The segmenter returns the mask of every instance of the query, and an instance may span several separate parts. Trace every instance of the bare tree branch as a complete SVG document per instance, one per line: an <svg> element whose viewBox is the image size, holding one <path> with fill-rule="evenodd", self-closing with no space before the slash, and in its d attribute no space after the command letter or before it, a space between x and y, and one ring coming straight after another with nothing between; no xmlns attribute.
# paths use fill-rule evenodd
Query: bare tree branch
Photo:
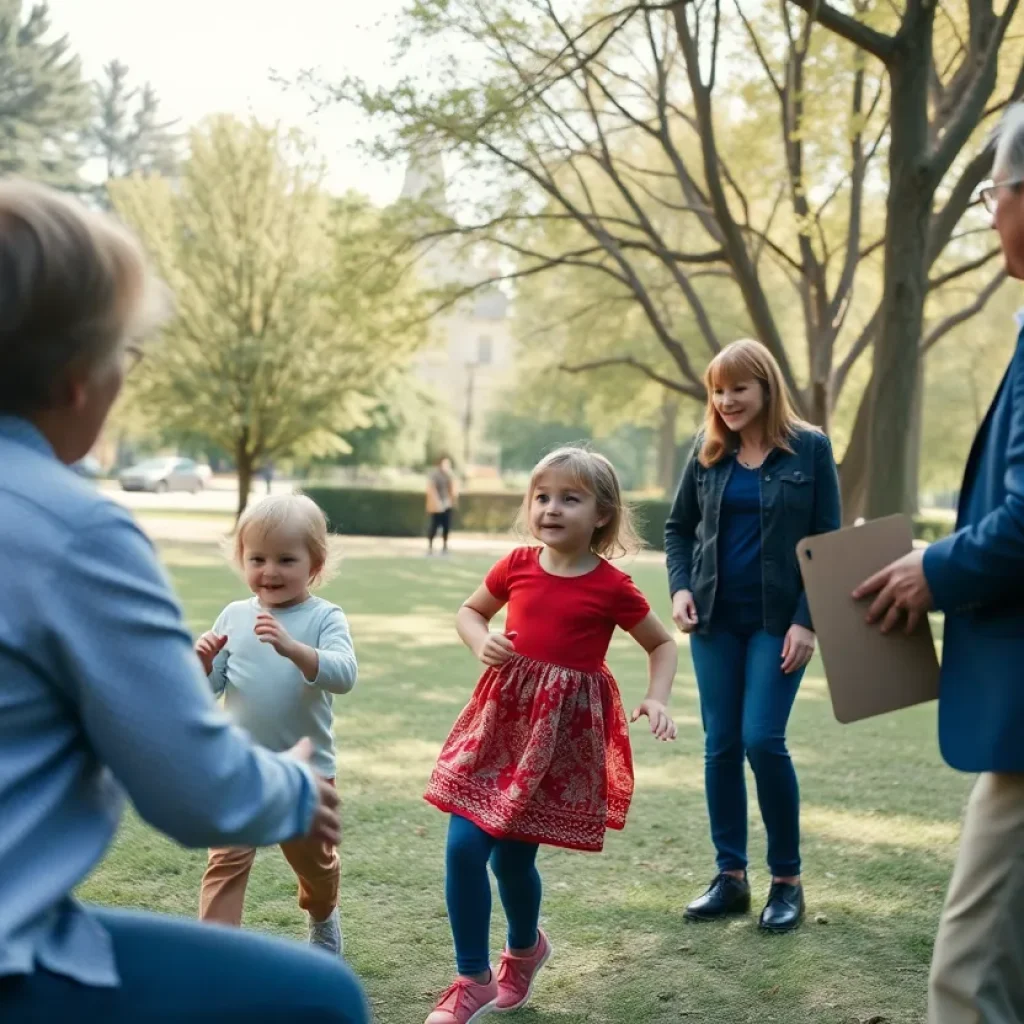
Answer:
<svg viewBox="0 0 1024 1024"><path fill-rule="evenodd" d="M865 325L845 356L833 373L832 386L833 401L837 401L844 387L850 373L859 358L870 346L874 340L881 323L881 307L879 306Z"/></svg>
<svg viewBox="0 0 1024 1024"><path fill-rule="evenodd" d="M886 63L891 59L895 42L894 37L877 31L838 10L822 0L789 0L789 2L802 9L812 18L827 28Z"/></svg>
<svg viewBox="0 0 1024 1024"><path fill-rule="evenodd" d="M545 335L559 328L564 327L595 313L617 304L634 302L631 296L624 294L622 295L603 296L595 301L582 305L566 315L539 325L520 335L521 340L528 340Z"/></svg>
<svg viewBox="0 0 1024 1024"><path fill-rule="evenodd" d="M928 248L928 266L932 265L951 240L954 232L964 212L970 204L978 186L991 171L993 155L991 147L986 147L968 162L951 191L942 208L933 213L929 227Z"/></svg>
<svg viewBox="0 0 1024 1024"><path fill-rule="evenodd" d="M1009 24L1018 6L1019 0L1007 0L1006 7L990 33L983 53L973 53L965 58L965 64L971 58L974 72L970 85L966 88L956 111L951 117L940 139L928 157L928 169L932 180L936 185L941 180L967 141L979 120L996 83L998 53ZM985 12L991 14L991 2Z"/></svg>
<svg viewBox="0 0 1024 1024"><path fill-rule="evenodd" d="M783 90L772 69L765 55L758 38L749 20L745 15L739 0L734 0L736 9L762 67L770 83L781 101L783 94Z"/></svg>
<svg viewBox="0 0 1024 1024"><path fill-rule="evenodd" d="M851 173L851 183L846 251L846 257L829 311L830 321L836 321L841 309L848 306L848 298L853 286L855 274L861 259L859 252L861 235L863 200L866 165L863 143L863 124L861 117L863 110L864 74L864 59L862 55L857 55L858 66L855 73L851 115L852 122L855 126L850 145Z"/></svg>
<svg viewBox="0 0 1024 1024"><path fill-rule="evenodd" d="M688 23L688 3L680 2L673 5L672 10L678 40L683 54L700 132L704 172L711 205L741 293L758 336L779 362L786 385L798 402L800 393L789 357L769 303L753 266L742 230L731 213L723 184L721 164L715 132L710 90L701 78L699 57L700 47Z"/></svg>
<svg viewBox="0 0 1024 1024"><path fill-rule="evenodd" d="M699 400L704 400L706 396L703 388L693 384L687 384L668 378L631 356L601 359L579 364L560 364L559 369L567 373L576 374L612 367L629 367L667 388Z"/></svg>
<svg viewBox="0 0 1024 1024"><path fill-rule="evenodd" d="M935 278L929 280L927 287L929 291L935 290L956 279L984 266L1001 253L1001 248L996 246L980 257L965 263Z"/></svg>
<svg viewBox="0 0 1024 1024"><path fill-rule="evenodd" d="M928 352L939 340L956 327L970 319L982 310L990 299L998 290L1008 276L1006 269L1000 269L979 293L973 301L955 313L948 316L931 329L920 343L920 351L923 355Z"/></svg>

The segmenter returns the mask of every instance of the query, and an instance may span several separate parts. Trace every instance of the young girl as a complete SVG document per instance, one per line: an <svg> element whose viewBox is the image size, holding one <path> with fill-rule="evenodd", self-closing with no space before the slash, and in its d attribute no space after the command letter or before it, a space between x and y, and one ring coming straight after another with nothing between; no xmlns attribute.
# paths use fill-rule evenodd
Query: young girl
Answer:
<svg viewBox="0 0 1024 1024"><path fill-rule="evenodd" d="M447 847L446 900L455 942L458 976L427 1019L427 1024L469 1024L492 1010L514 1010L526 1004L537 973L553 952L538 924L542 882L534 864L539 844L591 851L602 850L606 828L623 829L634 786L627 722L615 682L604 661L616 625L629 632L649 653L651 686L631 720L647 715L656 738L674 740L677 730L666 709L677 665L677 647L630 578L605 560L625 552L636 540L613 467L604 457L579 448L564 448L544 458L533 472L521 517L540 546L519 548L499 562L461 609L456 623L461 638L487 668L471 699L453 727L432 776L425 799L451 815ZM509 926L507 944L496 978L491 972L488 945L491 900L487 863L491 861ZM489 621L508 604L506 633L490 632Z"/></svg>
<svg viewBox="0 0 1024 1024"><path fill-rule="evenodd" d="M269 496L242 515L236 532L234 557L254 597L230 604L195 646L216 694L225 693L225 708L258 743L274 751L287 750L307 736L312 746L311 766L333 784L335 773L332 696L349 692L357 681L357 663L345 615L338 606L310 594L310 588L323 580L328 564L327 524L320 508L304 495ZM281 849L299 880L299 906L309 914L309 943L341 956L343 945L337 907L339 864L336 848L327 842L300 839L282 844ZM253 847L212 848L202 883L200 919L237 926L241 923L246 885L256 852Z"/></svg>

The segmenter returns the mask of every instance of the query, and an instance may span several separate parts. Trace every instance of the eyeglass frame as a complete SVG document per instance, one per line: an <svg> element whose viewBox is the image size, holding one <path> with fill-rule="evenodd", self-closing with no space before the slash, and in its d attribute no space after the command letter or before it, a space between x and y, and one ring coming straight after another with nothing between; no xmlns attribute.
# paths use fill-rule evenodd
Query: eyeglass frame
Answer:
<svg viewBox="0 0 1024 1024"><path fill-rule="evenodd" d="M1014 180L996 182L990 179L981 183L977 190L977 196L989 214L994 216L998 203L997 190L1001 188L1018 189L1024 184L1024 178L1012 179Z"/></svg>
<svg viewBox="0 0 1024 1024"><path fill-rule="evenodd" d="M129 343L124 346L123 351L125 358L125 374L131 373L143 360L145 353L142 346L134 343Z"/></svg>

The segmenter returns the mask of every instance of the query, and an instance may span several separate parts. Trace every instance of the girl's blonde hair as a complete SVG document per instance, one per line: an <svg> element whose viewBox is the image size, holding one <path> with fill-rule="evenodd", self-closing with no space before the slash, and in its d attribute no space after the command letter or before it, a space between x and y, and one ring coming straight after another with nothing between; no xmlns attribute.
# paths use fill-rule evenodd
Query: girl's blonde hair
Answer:
<svg viewBox="0 0 1024 1024"><path fill-rule="evenodd" d="M267 496L245 510L239 519L234 536L232 555L235 566L241 570L244 566L244 550L247 538L264 538L282 529L291 529L301 533L310 555L312 571L310 585L315 587L327 582L335 573L337 565L337 554L330 542L327 520L322 510L313 500L302 494Z"/></svg>
<svg viewBox="0 0 1024 1024"><path fill-rule="evenodd" d="M769 350L757 340L743 339L731 343L715 356L707 368L704 380L707 396L706 415L699 461L705 468L714 465L738 447L738 436L729 429L715 407L713 394L716 389L753 379L760 383L764 396L764 441L766 446L792 452L790 441L798 429L813 429L796 415L778 363Z"/></svg>
<svg viewBox="0 0 1024 1024"><path fill-rule="evenodd" d="M632 510L623 498L620 484L614 466L606 457L581 445L573 445L560 448L546 455L534 468L524 500L517 517L516 529L520 536L529 536L530 511L539 477L547 471L551 470L566 474L573 481L573 486L594 496L599 515L607 518L607 522L595 530L591 542L591 552L605 558L613 559L638 552L644 545L637 532Z"/></svg>

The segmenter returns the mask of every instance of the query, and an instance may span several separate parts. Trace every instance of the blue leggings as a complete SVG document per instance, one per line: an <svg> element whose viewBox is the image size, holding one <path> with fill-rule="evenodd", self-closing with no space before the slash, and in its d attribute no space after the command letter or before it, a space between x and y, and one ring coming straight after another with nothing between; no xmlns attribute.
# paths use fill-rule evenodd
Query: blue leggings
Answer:
<svg viewBox="0 0 1024 1024"><path fill-rule="evenodd" d="M450 818L446 856L446 902L454 939L458 972L462 975L478 975L488 971L490 964L489 946L491 905L491 892L487 869L488 860L497 879L499 894L508 924L508 947L512 949L530 949L537 943L542 884L535 863L538 850L537 844L494 838L465 818L453 814Z"/></svg>
<svg viewBox="0 0 1024 1024"><path fill-rule="evenodd" d="M152 1024L284 1024L304 1019L321 1024L367 1024L370 1018L358 981L339 959L321 951L241 930L151 914L95 909L94 915L111 936L121 983L119 987L89 987L37 967L34 974L0 977L0 1019L6 1024L47 1024L64 1021Z"/></svg>

